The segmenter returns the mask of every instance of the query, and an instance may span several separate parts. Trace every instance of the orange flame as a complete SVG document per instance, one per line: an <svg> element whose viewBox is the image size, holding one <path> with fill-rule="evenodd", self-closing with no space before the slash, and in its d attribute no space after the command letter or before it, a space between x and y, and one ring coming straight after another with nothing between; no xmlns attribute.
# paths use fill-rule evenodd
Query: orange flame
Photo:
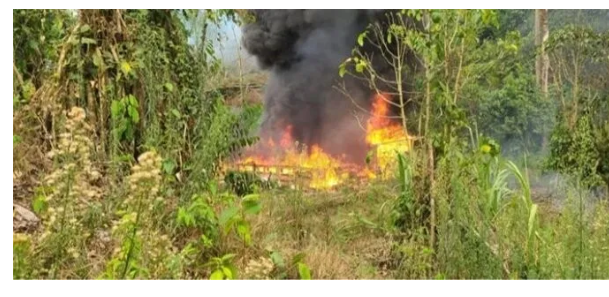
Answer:
<svg viewBox="0 0 609 297"><path fill-rule="evenodd" d="M388 116L389 110L389 100L387 95L381 94L377 94L372 106L372 115L367 124L367 131L366 140L369 145L376 145L405 139L407 136L401 125L392 123Z"/></svg>
<svg viewBox="0 0 609 297"><path fill-rule="evenodd" d="M372 105L372 115L367 124L367 131L366 140L368 144L376 148L376 161L381 170L388 170L396 157L394 153L408 151L410 148L409 137L402 125L392 122L388 116L389 112L389 103L390 105L389 95L380 93L376 95Z"/></svg>
<svg viewBox="0 0 609 297"><path fill-rule="evenodd" d="M270 139L260 144L254 149L246 152L248 157L238 163L244 165L246 170L250 171L259 170L274 174L293 175L298 168L305 169L310 172L309 188L318 189L327 189L343 183L348 178L349 174L370 179L378 177L371 168L351 165L344 162L344 158L335 158L328 154L318 145L313 145L309 153L297 150L292 135L292 126L286 126L279 141L279 148L275 147L274 141ZM395 151L405 151L409 150L408 136L402 126L393 122L388 116L390 104L389 96L385 94L376 94L372 106L372 115L366 124L366 143L376 151L375 164L382 170L387 168L395 159ZM266 151L267 158L262 154L261 150Z"/></svg>
<svg viewBox="0 0 609 297"><path fill-rule="evenodd" d="M290 125L288 125L284 131L282 137L280 141L280 146L285 148L288 147L294 143L292 136L292 126Z"/></svg>

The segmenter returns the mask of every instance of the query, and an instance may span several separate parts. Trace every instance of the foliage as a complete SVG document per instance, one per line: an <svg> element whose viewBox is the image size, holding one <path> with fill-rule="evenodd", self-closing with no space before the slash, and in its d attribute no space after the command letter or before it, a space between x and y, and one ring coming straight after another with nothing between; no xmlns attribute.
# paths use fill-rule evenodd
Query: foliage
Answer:
<svg viewBox="0 0 609 297"><path fill-rule="evenodd" d="M26 83L32 83L34 87L39 88L42 83L42 78L53 68L54 64L59 56L57 49L66 34L66 28L72 24L73 20L68 12L64 10L37 10L15 9L13 12L13 54L14 70L17 70L20 81L21 80L20 84Z"/></svg>
<svg viewBox="0 0 609 297"><path fill-rule="evenodd" d="M609 42L609 36L605 33L595 33L591 28L571 26L567 26L552 35L547 45L551 60L557 70L554 74L554 88L560 104L560 108L557 112L557 125L553 132L550 145L551 151L546 163L547 169L556 170L562 173L574 174L583 180L585 184L592 186L602 184L609 185L608 171L609 165L609 160L606 153L609 145L606 141L606 130L609 122L607 82L597 77L605 77L609 70L609 53L607 49Z"/></svg>
<svg viewBox="0 0 609 297"><path fill-rule="evenodd" d="M199 230L204 237L208 240L212 242L218 238L217 229L217 219L214 211L203 196L197 195L191 199L190 205L179 207L178 209L176 221L178 228L191 229Z"/></svg>
<svg viewBox="0 0 609 297"><path fill-rule="evenodd" d="M471 115L476 121L479 132L489 136L502 143L505 148L504 152L513 155L526 151L539 152L542 148L544 139L548 128L552 126L550 113L552 109L552 103L537 94L535 81L533 75L524 75L520 77L510 74L502 79L502 87L497 89L491 89L475 90L478 100L472 102Z"/></svg>
<svg viewBox="0 0 609 297"><path fill-rule="evenodd" d="M246 246L250 246L252 242L251 237L251 229L250 225L246 219L246 215L254 215L258 213L261 208L258 195L251 194L239 199L242 201L237 201L238 205L232 205L221 213L218 219L220 227L223 231L225 235L233 231L235 232L237 236L241 239Z"/></svg>
<svg viewBox="0 0 609 297"><path fill-rule="evenodd" d="M14 76L17 80L13 103L15 113L14 146L30 146L46 154L49 147L59 146L53 153L54 165L37 167L36 172L49 176L32 205L43 216L47 231L39 240L30 241L28 249L18 249L16 263L25 263L23 257L33 257L30 250L40 250L29 268L18 268L17 277L84 278L91 277L118 278L177 278L195 269L200 276L206 274L196 263L196 248L215 248L201 255L209 260L222 248L215 211L201 194L216 175L221 159L250 142L250 135L260 114L259 106L246 107L243 113L237 115L224 105L221 93L210 88L215 76L221 75L220 61L215 59L209 36L202 36L196 44L190 44L186 23L199 14L175 10L79 10L74 13L62 10L14 10ZM248 198L244 203L244 212L230 219L236 232L250 244L249 227L244 213L255 213L256 204ZM203 11L202 23L218 24L223 16L236 17L235 10ZM174 226L185 235L196 234L198 240L174 242L168 226ZM67 122L67 130L62 132L64 119L61 110L74 108L78 123ZM142 151L156 151L165 158L152 157L153 165ZM140 159L129 179L126 173L138 155ZM41 162L33 159L36 154L26 154L15 158ZM99 246L117 248L111 253L98 250ZM110 190L102 192L96 187L104 183ZM92 258L102 262L86 266ZM74 226L88 231L78 233ZM105 231L113 224L113 232Z"/></svg>
<svg viewBox="0 0 609 297"><path fill-rule="evenodd" d="M236 255L232 254L228 254L221 257L212 258L211 262L207 264L215 268L214 269L210 277L210 280L225 280L225 279L229 280L236 279L237 275L236 269L232 263L231 264L231 259Z"/></svg>
<svg viewBox="0 0 609 297"><path fill-rule="evenodd" d="M226 21L251 22L246 12L235 10L13 10L14 85L13 90L13 140L14 202L28 206L42 220L37 230L15 230L13 236L13 278L18 279L290 279L339 278L534 279L601 279L609 277L609 208L598 187L589 192L589 186L609 184L608 43L607 34L587 28L554 24L547 45L553 67L552 87L548 97L539 96L534 81L529 38L519 24L530 19L526 11L462 10L405 10L388 13L385 27L375 23L353 39L357 47L338 69L340 76L350 75L368 81L373 90L397 93L395 105L405 130L417 137L413 150L396 155L396 179L369 181L327 191L277 188L253 174L230 172L222 175L222 163L258 138L254 136L261 116L260 104L228 105L220 82L226 75L210 41L217 37L212 29ZM534 180L537 167L521 167L506 158L524 151L535 154L543 152L549 148L548 169L563 174L557 185ZM388 59L395 74L381 78L374 59ZM538 191L551 187L562 198L546 203ZM371 57L364 48L379 47L383 56Z"/></svg>
<svg viewBox="0 0 609 297"><path fill-rule="evenodd" d="M523 149L537 152L543 149L555 103L538 95L529 62L522 62L527 56L521 52L521 41L518 33L495 31L493 38L477 39L499 23L493 11L433 11L407 11L388 19L389 25L385 32L375 28L361 34L357 41L359 46L377 40L385 40L387 44L400 43L414 52L423 65L423 72L415 72L416 82L414 89L416 107L406 120L407 125L427 140L406 155L398 155L400 191L394 202L394 222L398 228L399 271L403 277L428 278L437 275L448 278L551 278L571 275L547 264L558 256L550 250L562 240L548 229L543 229L539 205L533 202L530 182L526 173L521 172L515 164L502 159L500 145L492 139L478 136L479 131L498 140L512 154ZM583 118L579 123L579 136L572 130L563 134L578 139L567 143L574 151L556 151L555 156L571 156L574 164L589 176L599 164L590 119ZM400 85L399 77L379 78L370 59L357 51L339 69L339 75L364 76L374 87L377 79L390 87ZM398 56L385 47L386 58L397 62L392 65L398 74L404 70L399 67L408 63L406 56ZM596 50L588 50L597 60L607 56L598 48L603 42L585 42L575 41ZM422 29L411 29L401 18L406 16L421 22ZM582 218L574 218L566 224L582 226ZM572 42L576 37L562 39L559 31L554 38ZM509 186L509 180L517 181L518 189ZM579 261L588 261L588 255L580 254ZM580 78L572 87L582 87ZM573 240L583 245L583 236ZM406 108L400 97L399 108ZM430 113L443 115L430 118ZM605 252L597 249L597 256Z"/></svg>
<svg viewBox="0 0 609 297"><path fill-rule="evenodd" d="M133 166L133 173L128 177L129 187L129 195L124 201L118 212L120 217L119 221L114 223L112 234L120 247L115 250L112 258L108 264L106 277L116 279L148 277L158 278L163 275L163 262L167 257L166 253L171 252L171 244L167 235L162 234L155 225L152 216L156 207L162 206L163 198L155 196L159 193L161 177L160 173L161 157L154 152L146 152L138 158L138 165Z"/></svg>

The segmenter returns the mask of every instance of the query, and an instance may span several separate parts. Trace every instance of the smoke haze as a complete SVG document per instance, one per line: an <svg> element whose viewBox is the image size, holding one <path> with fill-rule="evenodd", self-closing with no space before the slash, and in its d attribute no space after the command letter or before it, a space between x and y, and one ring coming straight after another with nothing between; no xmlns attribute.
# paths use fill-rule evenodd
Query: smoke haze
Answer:
<svg viewBox="0 0 609 297"><path fill-rule="evenodd" d="M364 31L367 25L383 16L385 11L373 10L251 10L256 21L243 27L243 43L248 52L256 57L261 68L270 72L266 88L261 136L278 138L287 126L292 126L292 139L309 146L316 144L331 155L345 155L353 161L363 161L367 149L364 139L365 122L360 121L367 114L359 111L352 101L333 87L339 82L338 67L348 57L355 46L358 34ZM373 95L366 82L352 78L345 78L344 83L351 97L356 100L360 106L369 107Z"/></svg>

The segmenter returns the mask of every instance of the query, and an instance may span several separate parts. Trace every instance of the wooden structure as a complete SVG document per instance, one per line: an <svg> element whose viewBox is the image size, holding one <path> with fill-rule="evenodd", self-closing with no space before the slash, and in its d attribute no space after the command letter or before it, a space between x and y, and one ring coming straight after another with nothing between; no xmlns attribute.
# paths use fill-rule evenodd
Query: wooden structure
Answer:
<svg viewBox="0 0 609 297"><path fill-rule="evenodd" d="M287 184L302 188L309 188L312 180L314 176L323 176L326 168L308 168L297 166L293 166L278 164L258 164L251 162L244 163L237 161L226 163L223 167L223 174L230 171L241 172L248 172L255 173L261 180L270 180L278 182L281 184ZM391 170L392 166L388 166L397 162L395 154L395 150L408 150L410 147L407 139L385 143L375 146L371 155L371 159L367 166L359 166L352 164L343 164L339 167L334 169L339 176L341 182L359 180L366 180L371 178L371 174L381 177L384 170Z"/></svg>

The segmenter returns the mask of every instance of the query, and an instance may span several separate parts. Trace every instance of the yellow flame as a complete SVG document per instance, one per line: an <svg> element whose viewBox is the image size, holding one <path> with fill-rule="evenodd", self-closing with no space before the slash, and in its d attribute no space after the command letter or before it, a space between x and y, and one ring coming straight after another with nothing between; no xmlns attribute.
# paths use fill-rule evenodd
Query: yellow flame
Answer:
<svg viewBox="0 0 609 297"><path fill-rule="evenodd" d="M335 158L327 154L317 145L312 146L309 153L297 150L292 137L292 127L287 125L278 145L271 140L262 143L265 149L278 150L280 154L269 158L255 153L238 163L246 166L246 170L251 171L266 172L274 174L295 175L295 168L304 169L310 173L309 187L316 189L326 189L334 187L342 183L349 178L348 166L341 159ZM372 115L366 125L366 142L375 150L374 165L379 168L381 173L389 169L396 159L395 152L399 151L404 152L410 149L409 137L401 125L393 122L387 117L389 113L389 106L388 95L379 94L374 97L372 108ZM353 173L361 178L374 179L378 177L378 172L368 167L359 167Z"/></svg>

